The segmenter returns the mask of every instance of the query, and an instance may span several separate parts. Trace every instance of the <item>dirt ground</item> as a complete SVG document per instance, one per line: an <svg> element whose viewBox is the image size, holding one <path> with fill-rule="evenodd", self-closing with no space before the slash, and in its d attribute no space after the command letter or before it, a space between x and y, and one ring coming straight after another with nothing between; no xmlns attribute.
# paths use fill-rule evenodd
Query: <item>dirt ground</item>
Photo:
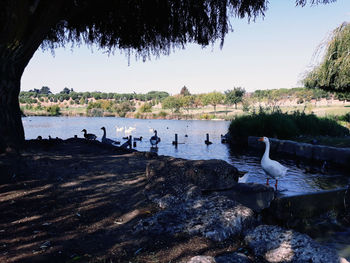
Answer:
<svg viewBox="0 0 350 263"><path fill-rule="evenodd" d="M229 240L223 243L214 243L202 237L181 235L177 236L143 236L134 232L134 227L141 218L146 218L159 209L144 196L143 191L146 181L145 173L147 162L158 157L152 154L136 152L106 146L96 142L90 142L80 139L72 139L65 141L29 141L27 148L19 155L0 155L0 262L181 262L197 255L217 255L232 251L241 251L245 249L238 240Z"/></svg>

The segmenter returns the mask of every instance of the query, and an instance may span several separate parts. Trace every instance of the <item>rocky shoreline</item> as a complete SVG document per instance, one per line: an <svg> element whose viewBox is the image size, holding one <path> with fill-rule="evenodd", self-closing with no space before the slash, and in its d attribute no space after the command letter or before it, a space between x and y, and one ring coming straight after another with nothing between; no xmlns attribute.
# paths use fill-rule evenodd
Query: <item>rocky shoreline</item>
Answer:
<svg viewBox="0 0 350 263"><path fill-rule="evenodd" d="M0 262L65 262L72 260L79 262L135 262L217 262L347 262L344 258L340 258L335 250L318 243L305 234L276 225L267 225L264 214L276 200L273 188L263 185L238 183L240 173L236 168L221 160L193 161L158 155L153 153L127 150L81 139L69 139L64 141L34 140L28 142L28 147L18 156L0 156L0 168L8 177L0 185L0 208L4 215L0 219Z"/></svg>

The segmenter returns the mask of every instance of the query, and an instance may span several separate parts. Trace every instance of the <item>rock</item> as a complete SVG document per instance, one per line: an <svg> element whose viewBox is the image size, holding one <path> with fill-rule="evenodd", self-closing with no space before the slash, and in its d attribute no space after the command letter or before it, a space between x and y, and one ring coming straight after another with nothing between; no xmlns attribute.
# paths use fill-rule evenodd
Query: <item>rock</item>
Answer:
<svg viewBox="0 0 350 263"><path fill-rule="evenodd" d="M230 254L221 255L217 257L205 256L197 256L193 257L188 261L185 262L188 263L251 263L251 260L245 255L241 253L228 253Z"/></svg>
<svg viewBox="0 0 350 263"><path fill-rule="evenodd" d="M237 202L222 196L212 196L208 197L199 197L195 199L190 199L185 202L174 204L167 209L159 212L153 216L139 221L135 228L136 232L142 231L151 234L162 234L166 233L171 234L182 233L186 233L190 235L201 235L218 242L225 240L230 236L240 235L243 232L255 226L257 221L252 210L243 206Z"/></svg>
<svg viewBox="0 0 350 263"><path fill-rule="evenodd" d="M213 257L209 256L197 256L193 257L188 261L185 263L216 263L215 259Z"/></svg>
<svg viewBox="0 0 350 263"><path fill-rule="evenodd" d="M146 186L144 192L149 199L157 202L166 195L170 195L174 197L173 202L182 202L189 198L200 195L200 189L216 188L217 189L231 187L237 183L239 176L238 170L233 166L222 160L187 160L175 158L165 158L159 157L149 161L146 168L146 176L148 181Z"/></svg>
<svg viewBox="0 0 350 263"><path fill-rule="evenodd" d="M245 255L241 253L237 253L235 252L233 253L228 254L224 255L221 255L215 258L216 263L251 263L252 261Z"/></svg>
<svg viewBox="0 0 350 263"><path fill-rule="evenodd" d="M350 212L349 208L350 200L350 190L346 188L324 191L308 194L290 196L286 196L274 199L271 203L270 207L264 210L262 214L264 221L270 224L282 223L289 226L304 232L306 226L305 222L316 219L321 216L330 212L336 216L341 214Z"/></svg>
<svg viewBox="0 0 350 263"><path fill-rule="evenodd" d="M255 256L260 257L269 262L313 262L315 263L322 262L326 263L341 262L335 250L329 248L321 245L313 240L309 236L294 231L285 229L277 226L265 225L261 225L248 232L244 239L246 244L253 250Z"/></svg>
<svg viewBox="0 0 350 263"><path fill-rule="evenodd" d="M271 202L274 198L274 190L272 187L260 184L252 183L238 183L230 189L219 193L223 195L242 204L243 205L248 207L252 209L256 212L260 212L263 209L269 207Z"/></svg>
<svg viewBox="0 0 350 263"><path fill-rule="evenodd" d="M295 149L295 153L297 157L307 159L312 159L313 154L313 150L314 146L310 144L304 143L300 143L296 145Z"/></svg>

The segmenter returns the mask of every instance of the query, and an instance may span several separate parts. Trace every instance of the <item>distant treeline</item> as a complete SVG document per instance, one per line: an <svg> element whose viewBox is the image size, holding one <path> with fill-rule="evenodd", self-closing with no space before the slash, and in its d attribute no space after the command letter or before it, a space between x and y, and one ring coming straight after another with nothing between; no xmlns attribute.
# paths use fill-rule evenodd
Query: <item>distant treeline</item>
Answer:
<svg viewBox="0 0 350 263"><path fill-rule="evenodd" d="M56 105L62 107L61 102L68 109L68 105L77 105L86 108L86 116L96 116L117 115L124 118L128 112L148 113L152 113L152 108L156 105L160 104L162 109L168 110L173 114L181 114L181 111L186 111L188 116L191 110L201 108L208 105L213 105L215 117L217 105L226 105L226 114L229 106L234 106L237 110L237 105L241 103L243 112L248 112L255 109L254 105L262 103L269 107L274 107L279 106L279 102L288 100L290 101L294 100L298 104L304 104L309 103L313 100L314 103L322 99L330 99L332 98L342 100L350 99L342 94L338 94L316 89L297 88L285 89L257 90L251 93L247 93L244 88L236 87L223 93L215 91L207 93L197 94L191 94L185 85L178 94L171 96L166 91L151 91L145 94L129 93L80 92L76 92L72 89L65 88L57 94L53 94L47 86L44 86L40 89L35 89L27 92L23 91L20 93L19 100L23 105L22 110L44 111L45 114L56 115L60 115L60 108L56 109L51 106ZM50 103L51 109L43 103Z"/></svg>
<svg viewBox="0 0 350 263"><path fill-rule="evenodd" d="M169 96L169 93L162 91L151 91L145 94L129 93L118 93L92 92L76 92L72 89L64 88L61 92L54 94L51 92L49 87L44 86L40 89L36 89L28 91L24 91L20 92L19 99L20 103L33 103L42 102L46 99L51 102L62 102L65 100L73 100L77 104L87 104L89 99L94 98L95 100L106 99L113 99L120 102L125 101L135 100L144 101L161 100Z"/></svg>

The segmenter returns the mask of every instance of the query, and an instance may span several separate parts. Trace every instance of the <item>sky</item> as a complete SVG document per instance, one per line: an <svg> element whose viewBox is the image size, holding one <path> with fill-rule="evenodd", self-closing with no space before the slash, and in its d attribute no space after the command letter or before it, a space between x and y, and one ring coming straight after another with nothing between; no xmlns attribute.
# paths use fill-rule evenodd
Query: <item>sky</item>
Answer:
<svg viewBox="0 0 350 263"><path fill-rule="evenodd" d="M130 56L130 64L127 56L116 51L114 55L107 55L105 51L94 48L92 53L91 48L83 45L72 49L69 47L56 49L54 57L50 51L44 51L40 49L36 52L26 68L21 81L21 90L39 89L43 86L48 86L54 94L66 87L78 92L91 91L126 93L146 93L150 91L166 91L173 95L178 94L183 86L187 87L191 93L195 94L216 91L222 92L239 86L250 92L259 89L272 89L300 87L302 78L307 70L317 62L314 54L321 42L325 40L333 30L345 21L350 21L350 0L342 0L326 5L295 7L295 0L270 0L265 17L258 17L255 22L233 18L232 23L233 31L226 36L223 48L220 50L219 39L214 46L210 45L206 48L193 44L188 45L183 49L179 49L167 56L153 57L145 62Z"/></svg>

